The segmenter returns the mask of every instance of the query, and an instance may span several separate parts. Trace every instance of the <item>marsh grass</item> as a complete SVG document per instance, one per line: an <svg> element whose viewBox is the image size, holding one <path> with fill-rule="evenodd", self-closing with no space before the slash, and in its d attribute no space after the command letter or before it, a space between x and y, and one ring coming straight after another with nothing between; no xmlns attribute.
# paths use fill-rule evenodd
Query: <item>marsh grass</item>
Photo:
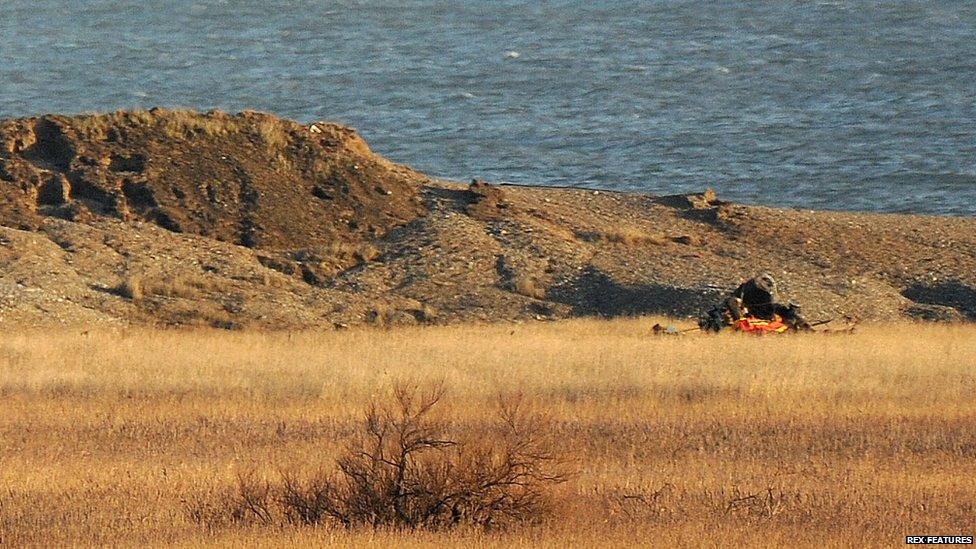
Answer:
<svg viewBox="0 0 976 549"><path fill-rule="evenodd" d="M653 337L648 334L654 319L294 333L140 330L7 333L0 343L0 538L9 545L174 544L181 545L464 546L737 545L891 545L916 532L973 532L976 513L976 328L969 326L904 325L868 326L852 336L716 337ZM498 396L520 394L552 420L551 434L572 457L578 475L554 489L551 519L502 532L460 528L447 533L236 522L198 502L217 502L237 489L242 473L274 483L282 471L299 471L342 455L363 424L362 410L398 380L443 380L451 398L441 411L455 436L477 438L491 422Z"/></svg>
<svg viewBox="0 0 976 549"><path fill-rule="evenodd" d="M96 140L107 139L109 128L132 126L150 128L162 138L173 140L187 140L199 137L214 137L223 138L237 134L251 136L270 152L277 153L287 146L290 141L289 133L280 122L259 113L249 113L250 116L232 116L219 111L214 111L204 114L189 110L156 108L149 110L134 110L100 114L94 113L70 117L70 124L85 137Z"/></svg>

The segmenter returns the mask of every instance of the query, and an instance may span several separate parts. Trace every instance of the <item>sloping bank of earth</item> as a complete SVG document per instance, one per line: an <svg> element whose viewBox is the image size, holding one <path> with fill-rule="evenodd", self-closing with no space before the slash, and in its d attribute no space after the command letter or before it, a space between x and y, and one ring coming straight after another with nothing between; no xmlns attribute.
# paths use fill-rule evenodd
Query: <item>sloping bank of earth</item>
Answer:
<svg viewBox="0 0 976 549"><path fill-rule="evenodd" d="M658 314L693 317L744 278L765 270L776 276L786 297L802 304L810 319L849 315L871 320L907 317L943 320L976 320L976 219L787 210L729 204L708 194L664 197L585 190L460 184L438 181L374 155L353 130L329 123L300 124L259 113L198 113L155 110L86 116L52 116L0 121L0 322L8 325L149 324L287 329L367 323L398 324L547 319L575 316Z"/></svg>

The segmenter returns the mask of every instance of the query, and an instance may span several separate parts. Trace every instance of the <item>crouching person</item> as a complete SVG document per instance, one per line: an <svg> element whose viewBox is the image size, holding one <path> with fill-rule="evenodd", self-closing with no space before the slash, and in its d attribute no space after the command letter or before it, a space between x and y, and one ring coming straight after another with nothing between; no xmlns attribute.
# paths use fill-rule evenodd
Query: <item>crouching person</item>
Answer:
<svg viewBox="0 0 976 549"><path fill-rule="evenodd" d="M772 320L779 319L793 330L808 330L812 328L800 311L799 306L791 302L785 305L779 301L777 293L777 285L775 279L767 273L762 274L743 283L734 291L729 301L736 301L741 305L735 309L730 308L734 314L748 315L765 320ZM735 319L744 318L739 316Z"/></svg>
<svg viewBox="0 0 976 549"><path fill-rule="evenodd" d="M776 282L771 275L765 273L743 283L718 307L709 312L699 324L705 331L720 331L722 327L731 326L736 322L748 317L769 321L779 320L792 330L810 330L811 326L802 315L798 306L793 303L783 304L778 301Z"/></svg>

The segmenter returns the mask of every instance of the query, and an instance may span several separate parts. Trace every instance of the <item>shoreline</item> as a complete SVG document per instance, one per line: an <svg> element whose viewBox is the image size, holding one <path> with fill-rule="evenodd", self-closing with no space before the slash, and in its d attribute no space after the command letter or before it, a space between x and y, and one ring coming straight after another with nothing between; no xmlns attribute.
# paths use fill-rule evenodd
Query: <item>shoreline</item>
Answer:
<svg viewBox="0 0 976 549"><path fill-rule="evenodd" d="M658 316L689 318L702 312L742 280L769 271L778 281L784 298L798 302L809 319L849 316L870 320L976 321L976 218L828 211L733 204L707 193L655 197L627 191L520 185L465 184L434 179L376 156L352 130L327 123L299 124L254 112L202 114L156 110L73 117L52 116L0 122L0 322L7 325L145 325L275 329L332 328L358 324L397 325L546 320L577 317Z"/></svg>
<svg viewBox="0 0 976 549"><path fill-rule="evenodd" d="M957 219L976 219L974 215L944 213L926 213L864 210L851 209L813 208L807 206L780 204L764 202L744 202L728 201L740 206L755 208L812 213L840 213L860 214L872 216L894 216L914 218ZM491 183L502 188L508 187L534 189L577 190L587 192L595 191L601 193L644 196L650 198L664 198L699 194L711 188L706 185L699 189L686 193L664 194L653 194L638 190L601 188L585 186L557 185L503 182ZM443 178L432 178L432 181L445 184L464 186L469 185L461 181Z"/></svg>

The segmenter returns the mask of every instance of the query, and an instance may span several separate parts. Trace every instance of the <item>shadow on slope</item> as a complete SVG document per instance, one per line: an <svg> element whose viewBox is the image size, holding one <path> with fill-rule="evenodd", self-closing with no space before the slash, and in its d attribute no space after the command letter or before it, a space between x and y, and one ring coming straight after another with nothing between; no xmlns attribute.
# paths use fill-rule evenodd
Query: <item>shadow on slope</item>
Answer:
<svg viewBox="0 0 976 549"><path fill-rule="evenodd" d="M601 316L606 317L652 315L660 315L678 317L695 317L709 308L723 296L718 290L686 288L657 284L647 284L629 285L619 283L605 273L592 267L587 267L578 278L567 284L550 288L546 298L552 301L573 306L573 314L577 316Z"/></svg>
<svg viewBox="0 0 976 549"><path fill-rule="evenodd" d="M976 288L962 284L958 281L950 281L932 284L915 284L902 291L903 296L920 305L929 307L916 307L919 316L926 318L932 315L923 314L933 306L940 309L946 308L954 310L961 316L970 321L976 321ZM948 314L937 315L947 319L957 316L948 310Z"/></svg>

